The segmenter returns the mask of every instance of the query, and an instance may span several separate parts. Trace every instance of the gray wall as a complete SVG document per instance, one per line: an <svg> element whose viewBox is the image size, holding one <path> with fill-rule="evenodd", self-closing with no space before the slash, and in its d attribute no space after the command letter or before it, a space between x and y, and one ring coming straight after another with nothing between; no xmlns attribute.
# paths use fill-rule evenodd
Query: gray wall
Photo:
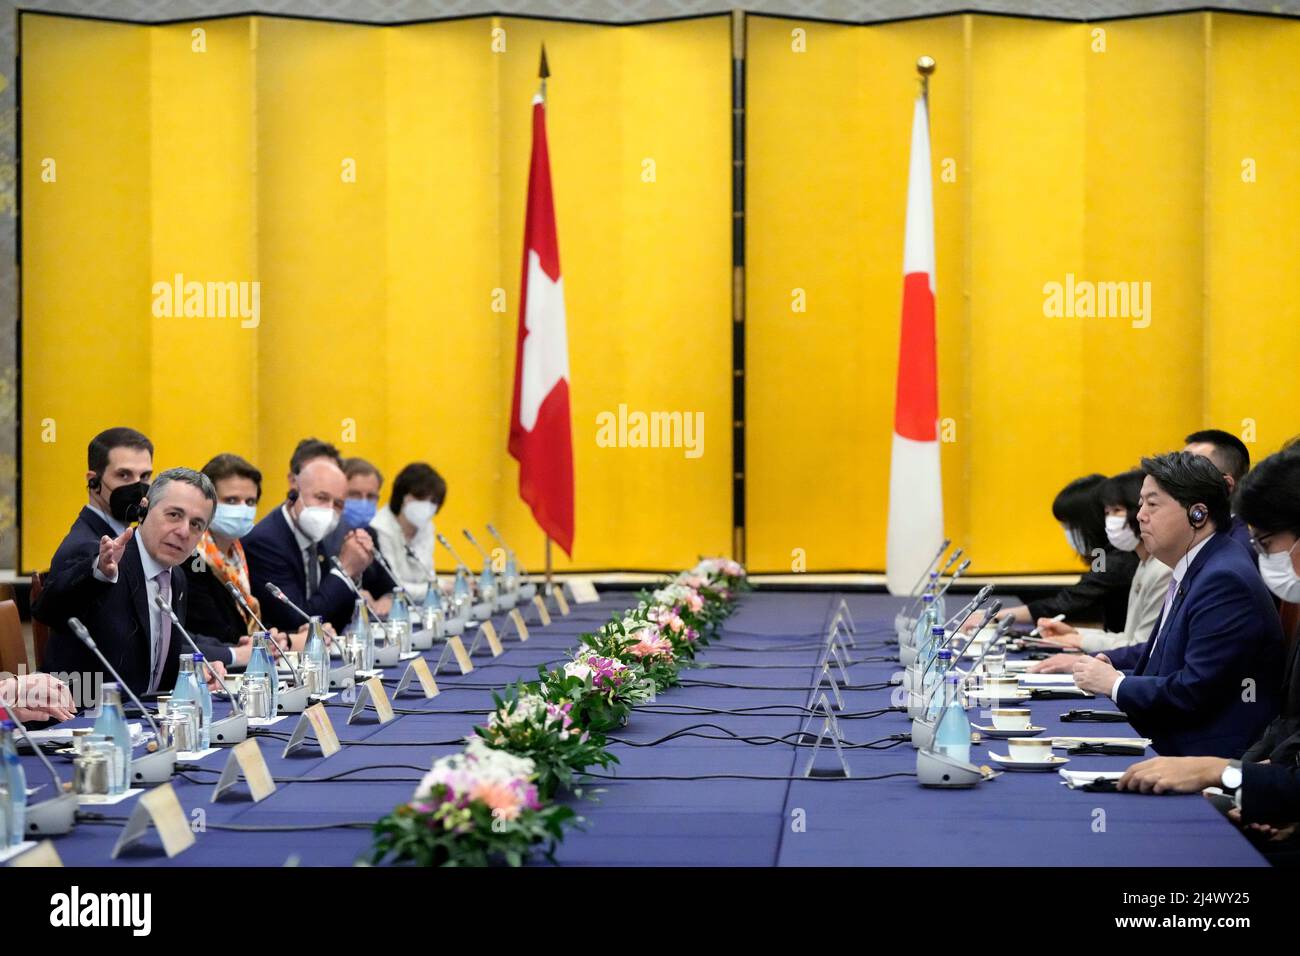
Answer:
<svg viewBox="0 0 1300 956"><path fill-rule="evenodd" d="M335 18L381 23L494 13L623 22L722 12L739 6L751 12L861 22L964 11L980 11L1079 19L1096 19L1201 8L1206 5L1165 0L1105 0L1083 3L1060 0L1027 0L947 2L940 0L762 0L745 3L727 3L714 0L580 0L565 3L558 0L256 0L166 0L28 0L22 9L134 20L143 22L251 12ZM16 566L17 367L17 283L14 263L17 227L14 46L16 19L14 2L0 0L6 14L0 17L0 213L0 391L0 570ZM1214 8L1300 16L1300 0L1221 0Z"/></svg>

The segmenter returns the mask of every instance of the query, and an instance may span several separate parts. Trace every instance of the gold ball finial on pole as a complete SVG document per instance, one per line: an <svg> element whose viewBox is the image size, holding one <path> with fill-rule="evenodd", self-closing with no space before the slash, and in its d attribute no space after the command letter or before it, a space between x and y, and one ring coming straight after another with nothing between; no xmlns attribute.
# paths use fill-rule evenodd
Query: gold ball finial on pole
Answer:
<svg viewBox="0 0 1300 956"><path fill-rule="evenodd" d="M922 95L928 98L928 85L930 77L935 71L936 67L936 63L934 59L926 54L917 59L916 64L917 71L920 76L921 88Z"/></svg>

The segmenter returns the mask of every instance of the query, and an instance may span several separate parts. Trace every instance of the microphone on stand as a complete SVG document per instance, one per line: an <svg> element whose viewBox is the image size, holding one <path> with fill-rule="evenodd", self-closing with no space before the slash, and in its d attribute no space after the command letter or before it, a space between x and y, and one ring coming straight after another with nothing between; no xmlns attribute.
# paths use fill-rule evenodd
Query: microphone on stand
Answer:
<svg viewBox="0 0 1300 956"><path fill-rule="evenodd" d="M137 760L133 755L130 762L130 775L135 782L154 784L167 782L175 772L176 750L171 746L159 750L163 737L154 717L99 649L86 628L77 618L71 617L66 621L77 637L98 659L115 679L120 687L138 707L156 735L157 741L153 745L154 749Z"/></svg>
<svg viewBox="0 0 1300 956"><path fill-rule="evenodd" d="M63 835L73 830L79 799L70 784L65 784L38 744L32 739L24 724L17 716L17 697L13 707L0 707L0 714L7 715L42 763L54 781L56 796L26 807L26 826L29 833L40 835Z"/></svg>
<svg viewBox="0 0 1300 956"><path fill-rule="evenodd" d="M968 568L972 560L968 558L959 565L947 582L941 589L936 596L943 597L955 582Z"/></svg>
<svg viewBox="0 0 1300 956"><path fill-rule="evenodd" d="M204 657L204 663L211 675L215 677L230 700L233 713L220 721L213 721L210 727L210 738L218 742L232 744L241 742L247 738L247 717L236 696L223 679ZM182 624L171 605L159 594L155 599L156 606L169 616L174 626L196 654L202 655L202 651Z"/></svg>
<svg viewBox="0 0 1300 956"><path fill-rule="evenodd" d="M928 576L934 577L936 581L944 576L962 556L965 550L959 547L953 552L948 561L940 570L936 571L928 572ZM916 595L908 609L907 614L910 617L916 609L920 607L924 596L924 587Z"/></svg>
<svg viewBox="0 0 1300 956"><path fill-rule="evenodd" d="M312 617L291 601L278 586L271 582L267 582L265 588L268 593L297 612L309 625Z"/></svg>
<svg viewBox="0 0 1300 956"><path fill-rule="evenodd" d="M952 542L950 538L945 538L932 559L927 564L912 587L908 592L908 597L914 597L919 594L929 573L942 558L944 554Z"/></svg>
<svg viewBox="0 0 1300 956"><path fill-rule="evenodd" d="M330 560L334 567L339 570L341 575L344 577L349 588L354 594L358 598L364 601L370 611L378 620L382 621L386 619L386 615L380 613L372 602L369 601L348 575L337 556L332 556Z"/></svg>

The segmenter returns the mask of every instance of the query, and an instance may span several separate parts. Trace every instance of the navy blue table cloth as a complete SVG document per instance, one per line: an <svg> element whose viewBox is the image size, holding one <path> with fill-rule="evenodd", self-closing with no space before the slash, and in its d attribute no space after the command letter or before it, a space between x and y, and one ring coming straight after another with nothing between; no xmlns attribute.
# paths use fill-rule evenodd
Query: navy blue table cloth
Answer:
<svg viewBox="0 0 1300 956"><path fill-rule="evenodd" d="M904 713L881 711L898 702L898 691L881 686L900 671L896 645L887 643L900 601L884 595L768 592L745 595L718 642L702 651L698 668L682 671L683 683L636 710L611 747L621 761L573 804L586 823L568 834L556 858L569 865L850 865L1267 866L1247 840L1198 795L1162 797L1070 791L1056 774L1007 773L972 790L928 790L916 784L914 749L887 739L911 728ZM581 605L546 629L534 624L527 644L510 634L502 657L476 656L472 674L439 674L440 695L426 702L418 692L393 700L400 716L381 727L371 712L349 727L349 706L335 698L328 706L344 750L324 760L312 745L282 759L283 739L260 738L268 766L280 782L274 795L254 805L244 785L214 804L208 801L227 752L207 756L173 784L186 812L204 824L193 847L168 861L155 834L114 862L109 858L121 826L87 821L54 843L66 865L201 866L349 865L367 854L370 832L347 824L371 823L410 796L434 758L454 752L491 707L491 689L536 677L537 666L567 659L579 633L592 630L635 599L629 592L608 592L599 604ZM852 778L799 779L812 748L795 746L827 623L843 596L858 627L839 729L850 744L874 744L845 751ZM1099 701L1030 701L1034 721L1051 734L1134 736L1128 724L1061 723L1060 716L1073 707L1110 707ZM1136 758L1072 757L1069 769L1122 769ZM23 758L30 785L46 784L33 800L49 795L48 775L33 756ZM86 810L121 820L129 816L134 801ZM836 767L835 753L824 746L817 759L818 768ZM293 716L267 729L287 736L297 719ZM987 764L987 746L975 744L972 761ZM327 826L334 828L262 831L238 828ZM386 671L390 694L404 666ZM54 758L67 779L72 764Z"/></svg>

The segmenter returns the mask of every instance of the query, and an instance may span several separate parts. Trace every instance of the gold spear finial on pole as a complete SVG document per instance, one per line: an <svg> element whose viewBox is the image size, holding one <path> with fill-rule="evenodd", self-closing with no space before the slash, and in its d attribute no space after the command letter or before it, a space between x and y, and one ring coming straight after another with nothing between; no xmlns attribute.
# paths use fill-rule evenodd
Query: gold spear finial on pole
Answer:
<svg viewBox="0 0 1300 956"><path fill-rule="evenodd" d="M927 55L920 56L916 63L916 68L920 78L922 95L928 99L928 85L930 76L936 71L936 63L934 59Z"/></svg>

